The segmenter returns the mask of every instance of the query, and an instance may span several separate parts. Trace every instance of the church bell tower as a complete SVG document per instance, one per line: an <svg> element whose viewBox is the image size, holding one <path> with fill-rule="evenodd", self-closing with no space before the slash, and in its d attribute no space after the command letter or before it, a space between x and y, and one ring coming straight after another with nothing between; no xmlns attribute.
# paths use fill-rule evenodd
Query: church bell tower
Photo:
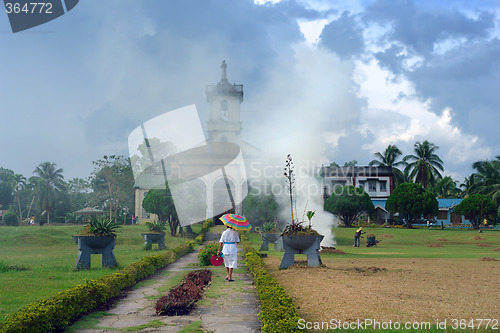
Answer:
<svg viewBox="0 0 500 333"><path fill-rule="evenodd" d="M221 65L221 79L219 83L206 86L206 90L207 100L209 104L209 119L207 123L208 142L228 142L240 145L241 134L240 105L243 101L243 85L230 84L227 78L227 65L224 59Z"/></svg>

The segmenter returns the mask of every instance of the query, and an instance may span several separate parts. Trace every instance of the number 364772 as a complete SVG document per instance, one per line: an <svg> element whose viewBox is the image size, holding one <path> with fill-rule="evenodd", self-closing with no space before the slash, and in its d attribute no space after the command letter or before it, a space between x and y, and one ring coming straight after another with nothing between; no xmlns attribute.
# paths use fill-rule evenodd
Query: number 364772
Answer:
<svg viewBox="0 0 500 333"><path fill-rule="evenodd" d="M42 14L52 14L52 3L36 2L31 2L22 4L15 2L11 3L9 2L5 3L7 15L12 13L17 14L23 13L28 14L35 14L33 13Z"/></svg>

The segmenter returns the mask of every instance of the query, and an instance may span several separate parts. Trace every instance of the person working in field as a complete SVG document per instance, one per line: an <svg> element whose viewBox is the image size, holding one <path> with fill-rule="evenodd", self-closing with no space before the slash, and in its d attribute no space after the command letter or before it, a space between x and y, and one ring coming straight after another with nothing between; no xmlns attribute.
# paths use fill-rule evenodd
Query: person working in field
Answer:
<svg viewBox="0 0 500 333"><path fill-rule="evenodd" d="M362 227L359 227L359 228L355 233L354 239L354 243L353 247L359 247L360 245L360 238L363 236L360 236L366 232L364 232L362 231Z"/></svg>
<svg viewBox="0 0 500 333"><path fill-rule="evenodd" d="M233 229L229 226L227 226L227 229L222 233L219 244L218 255L220 255L222 249L223 258L226 269L226 281L234 281L232 278L232 273L234 268L237 268L237 249L236 244L240 243L240 238L238 232Z"/></svg>

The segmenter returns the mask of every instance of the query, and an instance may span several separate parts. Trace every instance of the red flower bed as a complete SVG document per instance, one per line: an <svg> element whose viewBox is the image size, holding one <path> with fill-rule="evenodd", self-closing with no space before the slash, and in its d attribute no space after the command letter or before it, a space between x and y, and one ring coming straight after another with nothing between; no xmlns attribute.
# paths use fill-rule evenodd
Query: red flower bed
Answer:
<svg viewBox="0 0 500 333"><path fill-rule="evenodd" d="M211 280L212 275L212 271L208 270L200 270L188 273L183 282L170 290L168 295L161 297L156 304L156 315L167 315L171 316L176 315L184 315L189 313L197 301L201 298L203 289Z"/></svg>

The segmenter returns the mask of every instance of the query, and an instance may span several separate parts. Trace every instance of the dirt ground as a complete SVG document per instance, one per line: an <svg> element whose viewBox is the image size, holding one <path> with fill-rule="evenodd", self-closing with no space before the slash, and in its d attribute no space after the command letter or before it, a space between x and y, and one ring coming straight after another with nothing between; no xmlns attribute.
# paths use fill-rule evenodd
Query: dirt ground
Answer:
<svg viewBox="0 0 500 333"><path fill-rule="evenodd" d="M268 270L286 290L299 308L299 313L305 320L313 322L328 322L333 319L347 321L371 319L379 321L420 322L427 321L432 322L455 319L500 319L500 261L473 259L390 259L383 258L371 259L339 259L322 258L325 267L312 268L307 266L305 261L299 262L285 270L279 270L280 258L270 257L265 259Z"/></svg>

